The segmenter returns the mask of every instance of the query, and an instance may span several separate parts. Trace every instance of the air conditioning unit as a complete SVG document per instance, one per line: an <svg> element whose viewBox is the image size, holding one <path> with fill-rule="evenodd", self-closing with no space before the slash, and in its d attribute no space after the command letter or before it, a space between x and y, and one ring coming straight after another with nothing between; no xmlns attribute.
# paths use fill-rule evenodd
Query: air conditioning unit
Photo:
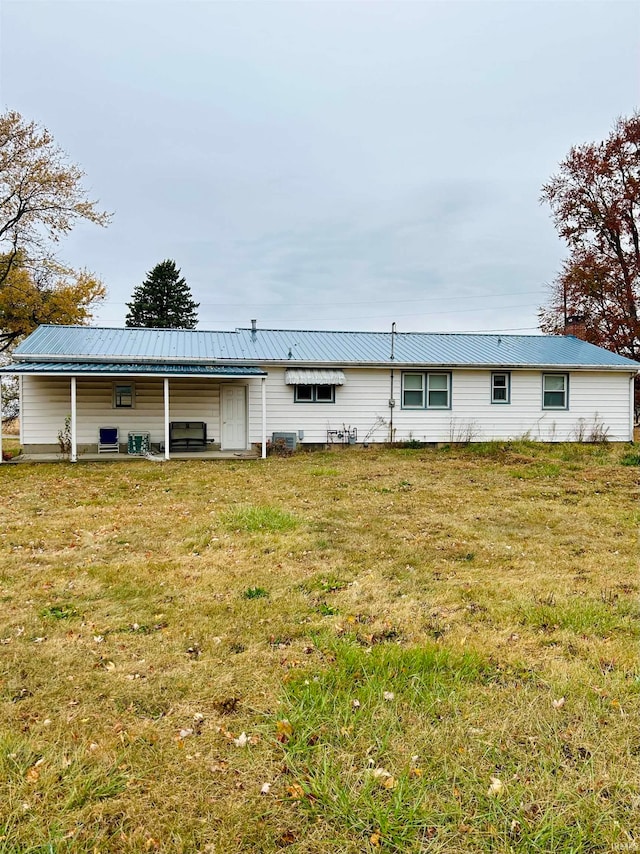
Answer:
<svg viewBox="0 0 640 854"><path fill-rule="evenodd" d="M274 432L272 435L272 445L283 442L287 450L296 451L298 437L296 432Z"/></svg>

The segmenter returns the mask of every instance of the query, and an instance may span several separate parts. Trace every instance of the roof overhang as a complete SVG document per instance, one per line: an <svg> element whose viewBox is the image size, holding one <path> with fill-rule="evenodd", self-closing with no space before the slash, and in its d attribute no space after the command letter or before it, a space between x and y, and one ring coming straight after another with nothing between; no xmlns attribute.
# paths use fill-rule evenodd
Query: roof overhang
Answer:
<svg viewBox="0 0 640 854"><path fill-rule="evenodd" d="M10 363L0 369L0 373L9 374L24 374L54 376L75 376L90 375L113 376L147 376L170 377L199 376L218 379L263 377L267 375L266 371L256 366L241 366L198 364L182 364L164 363L160 364L104 362L23 362Z"/></svg>

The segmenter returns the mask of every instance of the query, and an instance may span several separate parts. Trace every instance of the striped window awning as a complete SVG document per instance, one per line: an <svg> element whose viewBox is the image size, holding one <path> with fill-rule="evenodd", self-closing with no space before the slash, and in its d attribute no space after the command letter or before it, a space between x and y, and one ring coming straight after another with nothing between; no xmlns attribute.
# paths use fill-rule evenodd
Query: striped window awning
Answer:
<svg viewBox="0 0 640 854"><path fill-rule="evenodd" d="M345 384L345 376L343 370L327 369L287 369L285 373L285 383L288 385L332 385L341 386Z"/></svg>

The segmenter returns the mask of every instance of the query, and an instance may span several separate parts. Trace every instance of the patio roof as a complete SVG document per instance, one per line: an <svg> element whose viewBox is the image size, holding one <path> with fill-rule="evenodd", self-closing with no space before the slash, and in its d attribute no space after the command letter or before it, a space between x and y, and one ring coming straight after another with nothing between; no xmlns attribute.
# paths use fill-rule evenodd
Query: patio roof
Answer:
<svg viewBox="0 0 640 854"><path fill-rule="evenodd" d="M203 364L184 364L166 363L160 364L104 362L17 362L0 368L0 373L13 374L66 375L117 375L204 376L216 378L239 377L257 377L266 376L267 372L258 367Z"/></svg>

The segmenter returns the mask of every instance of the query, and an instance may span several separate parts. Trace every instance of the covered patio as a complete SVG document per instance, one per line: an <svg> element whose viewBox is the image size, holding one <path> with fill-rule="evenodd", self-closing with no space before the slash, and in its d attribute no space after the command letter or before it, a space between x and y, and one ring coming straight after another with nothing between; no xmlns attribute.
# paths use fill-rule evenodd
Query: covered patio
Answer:
<svg viewBox="0 0 640 854"><path fill-rule="evenodd" d="M47 412L41 413L40 435L46 435L46 442L25 441L26 428L22 419L20 440L25 450L23 461L53 461L67 457L71 462L144 458L157 460L184 459L266 458L266 372L259 367L185 363L52 362L48 361L16 362L3 371L20 376L21 396L25 395L25 387L35 382L48 384L52 419L55 406L58 420L63 409L67 415L63 419L66 449L55 447L61 431L46 426ZM37 435L37 428L31 427L30 436ZM261 432L257 437L258 411ZM250 430L251 415L254 425L254 436Z"/></svg>

